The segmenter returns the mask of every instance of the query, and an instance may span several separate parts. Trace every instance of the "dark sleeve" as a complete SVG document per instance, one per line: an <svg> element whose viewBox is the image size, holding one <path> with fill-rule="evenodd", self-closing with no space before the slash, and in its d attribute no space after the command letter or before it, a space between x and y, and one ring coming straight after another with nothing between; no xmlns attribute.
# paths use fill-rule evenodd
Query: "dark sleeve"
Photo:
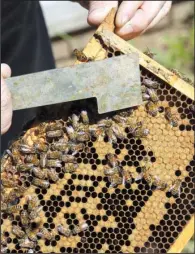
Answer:
<svg viewBox="0 0 195 254"><path fill-rule="evenodd" d="M28 1L4 0L2 3L1 32L1 63L5 63L9 64L12 70L12 76L16 76L36 72L55 68L54 59L52 53L50 42L43 16L41 8L38 1ZM1 154L7 147L9 142L13 140L21 133L23 125L31 119L35 117L37 109L24 110L14 111L12 125L9 131L1 137Z"/></svg>

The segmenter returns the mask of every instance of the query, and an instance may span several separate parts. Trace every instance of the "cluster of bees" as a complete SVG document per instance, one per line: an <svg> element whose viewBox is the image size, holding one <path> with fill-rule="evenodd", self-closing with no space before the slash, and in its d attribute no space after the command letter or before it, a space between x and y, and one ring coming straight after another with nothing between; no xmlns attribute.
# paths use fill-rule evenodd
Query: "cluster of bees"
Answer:
<svg viewBox="0 0 195 254"><path fill-rule="evenodd" d="M12 227L12 232L18 239L19 245L21 248L25 248L28 249L28 253L32 253L36 246L37 245L38 237L44 240L50 241L55 240L55 233L45 228L40 228L37 233L33 227L32 229L32 222L34 222L38 223L40 219L39 215L42 209L42 206L39 206L39 201L37 197L38 196L28 196L26 197L27 201L27 205L28 209L26 210L22 210L22 207L18 205L14 205L12 206L16 209L14 211L12 208L12 213L16 213L16 212L20 211L20 220L22 225L22 229L20 226L14 225ZM67 237L78 234L83 231L88 229L88 225L86 222L82 222L84 223L80 223L77 227L76 225L73 230L71 230L67 227L66 227L61 224L57 226L57 232L61 235ZM1 231L1 251L6 254L7 246L7 237Z"/></svg>
<svg viewBox="0 0 195 254"><path fill-rule="evenodd" d="M107 177L108 176L110 183L111 181L110 187L116 187L121 184L125 185L127 183L132 183L133 179L131 172L125 171L122 166L121 166L116 154L112 154L110 153L106 155L108 163L108 164L104 169L104 173ZM150 172L150 167L148 166L143 166L142 169L141 173L136 179L135 177L135 182L140 181L138 180L144 179L150 187L154 186L157 190L161 190L171 192L172 196L176 196L180 195L181 180L177 179L173 182L171 186L168 186L166 182L162 180L158 177L157 176L153 176Z"/></svg>
<svg viewBox="0 0 195 254"><path fill-rule="evenodd" d="M159 85L159 83L150 79L144 78L142 82L142 87L141 85L142 93L142 97L145 102L146 100L146 109L149 114L154 117L157 116L158 112L162 111L161 110L158 103L159 101L159 99L156 90L158 89ZM178 125L178 119L176 115L172 112L170 107L166 107L165 110L165 116L166 118L170 123L172 127L177 127Z"/></svg>

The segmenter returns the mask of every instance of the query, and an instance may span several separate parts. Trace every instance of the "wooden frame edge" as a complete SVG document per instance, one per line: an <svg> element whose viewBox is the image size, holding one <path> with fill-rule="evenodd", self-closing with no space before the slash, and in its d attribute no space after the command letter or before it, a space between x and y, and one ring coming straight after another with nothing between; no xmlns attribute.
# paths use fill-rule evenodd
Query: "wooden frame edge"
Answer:
<svg viewBox="0 0 195 254"><path fill-rule="evenodd" d="M186 226L185 226L183 230L179 235L178 237L173 244L167 253L181 253L181 252L184 248L193 235L194 233L194 214L193 216Z"/></svg>

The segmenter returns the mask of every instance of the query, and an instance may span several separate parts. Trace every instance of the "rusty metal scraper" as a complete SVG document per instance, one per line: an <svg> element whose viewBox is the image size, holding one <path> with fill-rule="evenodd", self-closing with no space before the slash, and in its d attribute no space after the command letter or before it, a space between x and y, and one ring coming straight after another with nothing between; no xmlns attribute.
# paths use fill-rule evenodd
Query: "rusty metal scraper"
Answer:
<svg viewBox="0 0 195 254"><path fill-rule="evenodd" d="M139 105L142 103L139 63L138 55L134 53L128 55L120 56L95 62L91 62L70 67L45 71L32 74L15 77L7 79L6 81L11 92L13 101L13 109L17 110L65 102L96 97L98 104L98 111L100 114Z"/></svg>

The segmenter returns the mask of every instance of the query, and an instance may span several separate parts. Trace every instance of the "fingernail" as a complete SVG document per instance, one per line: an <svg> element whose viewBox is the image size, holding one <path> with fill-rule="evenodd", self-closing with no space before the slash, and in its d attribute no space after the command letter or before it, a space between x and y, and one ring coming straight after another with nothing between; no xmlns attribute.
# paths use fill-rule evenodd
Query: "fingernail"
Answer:
<svg viewBox="0 0 195 254"><path fill-rule="evenodd" d="M109 12L110 8L99 8L97 9L96 9L90 12L89 15L90 18L93 19L94 22L101 23L107 15Z"/></svg>
<svg viewBox="0 0 195 254"><path fill-rule="evenodd" d="M131 23L126 23L122 28L118 30L118 33L122 34L120 35L124 35L129 34L134 32L132 31L134 31Z"/></svg>

